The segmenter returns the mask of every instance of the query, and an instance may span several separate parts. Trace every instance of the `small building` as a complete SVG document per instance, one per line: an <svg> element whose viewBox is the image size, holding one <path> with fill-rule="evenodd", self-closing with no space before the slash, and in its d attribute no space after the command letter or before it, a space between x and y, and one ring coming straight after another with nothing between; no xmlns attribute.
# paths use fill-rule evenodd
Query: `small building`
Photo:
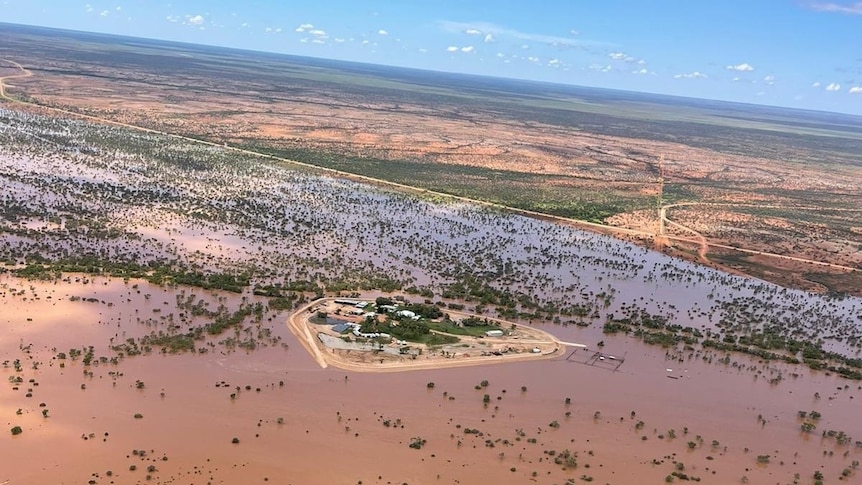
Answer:
<svg viewBox="0 0 862 485"><path fill-rule="evenodd" d="M485 335L489 337L502 337L504 334L502 330L490 330L485 332Z"/></svg>
<svg viewBox="0 0 862 485"><path fill-rule="evenodd" d="M397 312L396 311L396 315L402 317L408 318L416 320L419 317L414 312L407 310L401 310Z"/></svg>
<svg viewBox="0 0 862 485"><path fill-rule="evenodd" d="M360 301L356 303L355 302L355 307L361 309L363 309L368 306L369 303L365 301Z"/></svg>

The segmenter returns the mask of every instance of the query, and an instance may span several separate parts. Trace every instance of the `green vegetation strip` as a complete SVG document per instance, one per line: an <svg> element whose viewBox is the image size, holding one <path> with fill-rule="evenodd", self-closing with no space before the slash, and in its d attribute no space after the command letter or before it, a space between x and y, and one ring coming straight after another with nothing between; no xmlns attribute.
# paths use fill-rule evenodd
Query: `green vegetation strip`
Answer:
<svg viewBox="0 0 862 485"><path fill-rule="evenodd" d="M402 160L393 160L347 155L302 149L279 149L255 144L242 147L244 149L332 169L424 189L551 215L601 223L608 217L621 213L653 207L656 200L641 195L627 187L618 191L612 189L613 182L602 184L601 188L586 190L577 186L581 180L573 177L502 170L464 165Z"/></svg>

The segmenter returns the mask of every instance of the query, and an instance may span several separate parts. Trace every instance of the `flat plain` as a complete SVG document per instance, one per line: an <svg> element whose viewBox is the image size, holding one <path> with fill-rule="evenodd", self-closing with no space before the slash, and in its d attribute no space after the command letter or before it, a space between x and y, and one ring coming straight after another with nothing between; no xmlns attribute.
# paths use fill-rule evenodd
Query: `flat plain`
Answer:
<svg viewBox="0 0 862 485"><path fill-rule="evenodd" d="M855 480L862 450L858 403L862 395L862 301L859 297L859 132L856 118L666 99L643 99L637 95L435 74L3 25L1 52L6 98L0 106L0 261L0 361L4 384L0 389L0 453L16 466L0 469L0 483L613 483L833 483ZM585 344L544 360L390 373L362 373L321 366L288 329L290 315L318 298L392 298L456 317L464 312L528 325L561 341Z"/></svg>
<svg viewBox="0 0 862 485"><path fill-rule="evenodd" d="M671 254L796 288L859 294L859 273L846 270L861 265L859 215L862 173L862 122L858 117L437 73L195 46L6 27L0 55L26 65L36 76L14 80L21 96L37 103L167 132L272 154L294 160L417 187L608 226L605 231L665 249ZM704 237L715 257L699 257L696 233ZM687 229L661 223L659 207L667 206L666 215ZM838 265L831 267L776 257L765 257L764 253ZM624 234L612 227L633 229Z"/></svg>

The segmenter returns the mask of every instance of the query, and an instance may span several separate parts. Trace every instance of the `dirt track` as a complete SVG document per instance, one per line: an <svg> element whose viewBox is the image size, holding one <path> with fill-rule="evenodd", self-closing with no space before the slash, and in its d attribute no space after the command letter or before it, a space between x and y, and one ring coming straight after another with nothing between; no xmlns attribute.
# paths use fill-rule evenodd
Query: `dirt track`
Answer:
<svg viewBox="0 0 862 485"><path fill-rule="evenodd" d="M710 246L718 248L727 249L757 255L816 265L847 271L860 271L859 269L852 267L797 257L778 254L710 242L701 234L693 229L673 221L667 217L667 210L675 207L692 206L708 206L732 208L737 207L782 208L786 209L788 207L767 205L688 202L665 205L661 207L660 215L662 236L671 239L699 243L698 253L701 260L707 264L711 262L707 256ZM696 241L663 234L666 224L670 225L696 236ZM800 210L823 210L819 207L802 206L792 208ZM830 209L835 211L848 212L862 212L862 209Z"/></svg>

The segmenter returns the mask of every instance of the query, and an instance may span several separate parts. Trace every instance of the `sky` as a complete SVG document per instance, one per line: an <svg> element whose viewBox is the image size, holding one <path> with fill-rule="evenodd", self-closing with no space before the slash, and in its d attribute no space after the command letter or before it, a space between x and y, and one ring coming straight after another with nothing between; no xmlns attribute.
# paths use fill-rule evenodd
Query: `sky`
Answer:
<svg viewBox="0 0 862 485"><path fill-rule="evenodd" d="M862 1L852 0L345 0L177 0L170 2L154 0L0 0L0 22L17 23L406 67L712 99L839 112L862 115Z"/></svg>

